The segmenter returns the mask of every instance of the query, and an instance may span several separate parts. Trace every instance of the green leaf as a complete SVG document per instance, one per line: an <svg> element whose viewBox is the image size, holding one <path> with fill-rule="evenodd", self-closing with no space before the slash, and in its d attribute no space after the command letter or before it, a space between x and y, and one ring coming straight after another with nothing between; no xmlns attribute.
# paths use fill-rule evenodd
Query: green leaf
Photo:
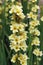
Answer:
<svg viewBox="0 0 43 65"><path fill-rule="evenodd" d="M7 65L7 62L5 50L3 41L1 39L0 46L0 65Z"/></svg>

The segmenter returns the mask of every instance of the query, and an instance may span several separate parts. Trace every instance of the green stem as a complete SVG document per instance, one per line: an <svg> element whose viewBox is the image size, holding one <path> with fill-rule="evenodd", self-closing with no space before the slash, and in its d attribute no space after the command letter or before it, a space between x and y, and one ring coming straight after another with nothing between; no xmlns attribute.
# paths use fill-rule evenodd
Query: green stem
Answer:
<svg viewBox="0 0 43 65"><path fill-rule="evenodd" d="M39 61L37 56L37 63L36 61L37 65L39 65Z"/></svg>

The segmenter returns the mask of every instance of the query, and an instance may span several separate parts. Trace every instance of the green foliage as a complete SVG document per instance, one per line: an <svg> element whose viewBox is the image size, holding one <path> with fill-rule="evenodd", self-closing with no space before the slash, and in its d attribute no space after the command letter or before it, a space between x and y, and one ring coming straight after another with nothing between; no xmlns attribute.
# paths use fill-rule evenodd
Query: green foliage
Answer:
<svg viewBox="0 0 43 65"><path fill-rule="evenodd" d="M4 44L2 39L1 41L0 44L0 65L7 65L7 61L6 56Z"/></svg>
<svg viewBox="0 0 43 65"><path fill-rule="evenodd" d="M40 47L43 52L43 22L41 20L40 25L40 29L41 33L40 38L41 43ZM41 6L40 4L40 16L43 16L43 5ZM43 65L43 56L40 64L41 65Z"/></svg>

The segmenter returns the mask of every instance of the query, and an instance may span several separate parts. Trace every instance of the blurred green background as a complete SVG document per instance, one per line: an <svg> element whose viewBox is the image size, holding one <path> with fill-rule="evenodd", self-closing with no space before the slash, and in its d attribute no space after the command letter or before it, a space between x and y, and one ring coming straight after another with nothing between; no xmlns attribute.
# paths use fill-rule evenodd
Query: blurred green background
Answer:
<svg viewBox="0 0 43 65"><path fill-rule="evenodd" d="M40 47L43 52L43 22L41 20L40 24L41 22L40 27L40 33L41 31L40 39L41 43ZM40 17L43 16L43 5L40 5ZM39 65L43 65L43 58L42 56L41 64Z"/></svg>

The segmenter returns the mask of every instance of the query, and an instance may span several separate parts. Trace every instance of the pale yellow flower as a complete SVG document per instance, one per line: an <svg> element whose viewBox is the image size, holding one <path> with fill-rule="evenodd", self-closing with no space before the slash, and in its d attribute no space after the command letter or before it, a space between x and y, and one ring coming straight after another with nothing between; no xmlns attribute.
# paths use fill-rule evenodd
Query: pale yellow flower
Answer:
<svg viewBox="0 0 43 65"><path fill-rule="evenodd" d="M40 31L36 28L30 26L29 31L31 34L38 36L40 35Z"/></svg>
<svg viewBox="0 0 43 65"><path fill-rule="evenodd" d="M41 18L41 21L43 21L43 15Z"/></svg>
<svg viewBox="0 0 43 65"><path fill-rule="evenodd" d="M37 20L33 20L29 23L30 25L30 26L34 27L40 25L40 22Z"/></svg>
<svg viewBox="0 0 43 65"><path fill-rule="evenodd" d="M31 12L27 14L28 19L29 18L32 18L33 20L37 20L37 15L35 14L32 13L34 12Z"/></svg>
<svg viewBox="0 0 43 65"><path fill-rule="evenodd" d="M11 62L15 63L18 56L16 53L15 56L14 54L11 60Z"/></svg>
<svg viewBox="0 0 43 65"><path fill-rule="evenodd" d="M18 58L18 60L22 62L23 60L26 61L27 61L28 58L26 54L27 53L21 54L21 52Z"/></svg>
<svg viewBox="0 0 43 65"><path fill-rule="evenodd" d="M39 9L41 8L37 5L35 5L36 10L37 9Z"/></svg>
<svg viewBox="0 0 43 65"><path fill-rule="evenodd" d="M42 56L42 54L43 56L42 51L39 50L41 49L36 48L35 50L34 48L33 54L37 56Z"/></svg>
<svg viewBox="0 0 43 65"><path fill-rule="evenodd" d="M11 0L13 2L16 0Z"/></svg>
<svg viewBox="0 0 43 65"><path fill-rule="evenodd" d="M15 36L15 38L13 39L16 43L20 43L21 42L20 37L21 36Z"/></svg>
<svg viewBox="0 0 43 65"><path fill-rule="evenodd" d="M20 48L19 44L10 43L10 47L12 51L13 49L16 53L17 52L21 49Z"/></svg>
<svg viewBox="0 0 43 65"><path fill-rule="evenodd" d="M25 65L27 65L27 61L21 61L20 64Z"/></svg>
<svg viewBox="0 0 43 65"><path fill-rule="evenodd" d="M18 59L20 62L20 64L25 65L27 65L27 59L29 59L26 54L27 53L21 54L20 52Z"/></svg>
<svg viewBox="0 0 43 65"><path fill-rule="evenodd" d="M11 29L13 33L18 32L18 24L17 23L15 24L10 25L10 31Z"/></svg>
<svg viewBox="0 0 43 65"><path fill-rule="evenodd" d="M12 9L8 12L12 14L13 13L14 13L15 8L14 10L15 6L14 4L11 8Z"/></svg>
<svg viewBox="0 0 43 65"><path fill-rule="evenodd" d="M16 4L22 8L23 8L22 4L20 3L22 2L16 2Z"/></svg>
<svg viewBox="0 0 43 65"><path fill-rule="evenodd" d="M29 26L27 25L29 24L24 23L20 23L25 27Z"/></svg>
<svg viewBox="0 0 43 65"><path fill-rule="evenodd" d="M39 46L40 45L40 41L38 37L35 37L32 41L31 45Z"/></svg>
<svg viewBox="0 0 43 65"><path fill-rule="evenodd" d="M35 14L33 14L32 17L33 20L37 20L37 17L39 17Z"/></svg>
<svg viewBox="0 0 43 65"><path fill-rule="evenodd" d="M34 5L36 6L32 7L31 11L32 9L32 12L38 12L36 11L40 8L39 7L38 5Z"/></svg>
<svg viewBox="0 0 43 65"><path fill-rule="evenodd" d="M21 19L24 19L25 17L26 16L22 13L20 13L18 14Z"/></svg>
<svg viewBox="0 0 43 65"><path fill-rule="evenodd" d="M20 40L24 41L25 40L28 38L27 35L28 32L27 31L23 31L21 32L20 33Z"/></svg>
<svg viewBox="0 0 43 65"><path fill-rule="evenodd" d="M36 28L35 27L34 32L33 34L39 36L40 35L40 31Z"/></svg>
<svg viewBox="0 0 43 65"><path fill-rule="evenodd" d="M31 12L27 14L28 19L29 18L32 18L33 14L33 12Z"/></svg>
<svg viewBox="0 0 43 65"><path fill-rule="evenodd" d="M15 45L12 41L12 43L10 43L10 49L13 50L14 50Z"/></svg>
<svg viewBox="0 0 43 65"><path fill-rule="evenodd" d="M13 22L15 23L12 22L10 26L10 30L14 31L12 32L14 33L20 31L24 31L25 29L26 26L27 28L27 24L23 23L17 23Z"/></svg>
<svg viewBox="0 0 43 65"><path fill-rule="evenodd" d="M15 52L18 52L20 50L20 46L17 44L15 44L14 48Z"/></svg>
<svg viewBox="0 0 43 65"><path fill-rule="evenodd" d="M18 24L18 30L20 31L24 31L25 30L24 25L20 24Z"/></svg>
<svg viewBox="0 0 43 65"><path fill-rule="evenodd" d="M9 36L9 40L14 43L14 44L19 43L21 42L20 38L21 37L14 34L12 34Z"/></svg>
<svg viewBox="0 0 43 65"><path fill-rule="evenodd" d="M30 33L33 33L34 31L34 27L32 26L30 26L28 30L29 30Z"/></svg>
<svg viewBox="0 0 43 65"><path fill-rule="evenodd" d="M15 38L15 34L11 34L9 37L9 40L13 40Z"/></svg>
<svg viewBox="0 0 43 65"><path fill-rule="evenodd" d="M13 11L19 15L19 13L22 13L23 11L21 7L17 5L16 6L15 11Z"/></svg>
<svg viewBox="0 0 43 65"><path fill-rule="evenodd" d="M19 43L20 48L24 51L26 51L27 47L27 45L25 41L21 41L23 42Z"/></svg>
<svg viewBox="0 0 43 65"><path fill-rule="evenodd" d="M32 12L37 12L37 9L34 7L32 7L31 11L32 9Z"/></svg>
<svg viewBox="0 0 43 65"><path fill-rule="evenodd" d="M20 6L16 5L12 5L11 10L10 9L9 13L16 13L17 14L23 11Z"/></svg>

